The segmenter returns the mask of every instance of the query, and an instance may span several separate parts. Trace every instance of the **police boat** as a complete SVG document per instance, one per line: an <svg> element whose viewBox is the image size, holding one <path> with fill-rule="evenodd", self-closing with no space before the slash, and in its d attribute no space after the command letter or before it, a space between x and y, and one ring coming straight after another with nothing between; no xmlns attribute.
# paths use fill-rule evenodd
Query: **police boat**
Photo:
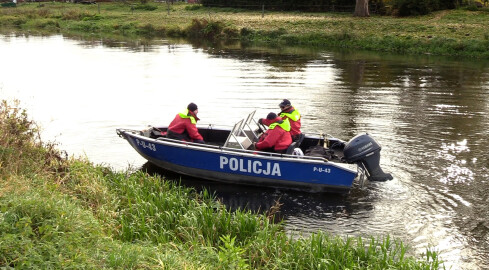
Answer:
<svg viewBox="0 0 489 270"><path fill-rule="evenodd" d="M206 144L202 144L170 139L165 136L168 127L152 127L145 130L117 129L116 133L127 141L139 154L150 162L164 169L184 175L215 181L219 181L228 183L278 187L305 190L312 192L348 192L353 185L356 178L362 186L366 179L372 181L383 181L392 179L391 175L383 172L380 166L380 154L381 146L368 134L360 134L346 142L328 135L320 134L304 134L299 140L292 143L285 154L263 152L252 149L253 142L257 142L261 134L265 132L266 126L262 125L253 119L255 110L245 118L239 121L231 128L223 128L212 125L197 125L199 132L203 137Z"/></svg>

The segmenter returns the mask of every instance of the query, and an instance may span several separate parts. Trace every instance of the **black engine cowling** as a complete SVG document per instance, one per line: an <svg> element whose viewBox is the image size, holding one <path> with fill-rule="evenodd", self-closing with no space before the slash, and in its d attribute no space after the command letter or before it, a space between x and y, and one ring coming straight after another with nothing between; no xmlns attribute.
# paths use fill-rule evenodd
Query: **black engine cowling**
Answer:
<svg viewBox="0 0 489 270"><path fill-rule="evenodd" d="M381 147L369 134L365 133L366 134L361 134L354 137L346 144L343 150L344 157L348 163L356 163L361 166L367 171L368 175L368 179L372 181L384 181L393 179L391 174L384 173L380 167L380 153Z"/></svg>

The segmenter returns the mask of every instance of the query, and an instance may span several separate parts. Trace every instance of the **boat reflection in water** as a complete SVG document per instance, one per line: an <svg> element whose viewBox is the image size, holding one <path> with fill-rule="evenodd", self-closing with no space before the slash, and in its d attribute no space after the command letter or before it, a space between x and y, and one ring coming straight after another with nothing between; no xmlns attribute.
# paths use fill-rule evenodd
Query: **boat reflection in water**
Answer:
<svg viewBox="0 0 489 270"><path fill-rule="evenodd" d="M353 203L357 198L365 195L362 189L354 187L348 195L344 193L313 193L296 190L287 189L263 186L240 185L223 183L179 174L174 172L163 169L155 165L150 162L146 162L140 170L151 175L158 175L169 181L174 181L184 186L193 188L199 192L205 190L209 191L213 195L230 210L249 210L256 213L269 213L273 211L275 215L275 221L287 220L286 229L290 231L295 230L300 227L298 223L308 223L310 228L312 220L347 218L357 210L352 204L358 205Z"/></svg>

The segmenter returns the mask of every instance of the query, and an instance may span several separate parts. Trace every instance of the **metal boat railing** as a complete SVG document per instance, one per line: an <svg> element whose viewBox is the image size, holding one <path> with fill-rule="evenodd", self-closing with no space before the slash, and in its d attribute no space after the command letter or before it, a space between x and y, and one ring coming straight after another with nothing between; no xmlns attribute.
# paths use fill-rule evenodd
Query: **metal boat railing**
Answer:
<svg viewBox="0 0 489 270"><path fill-rule="evenodd" d="M270 157L281 158L287 158L303 160L307 160L325 162L329 162L329 160L321 157L305 156L300 156L285 154L268 152L264 152L255 150L251 150L235 148L226 147L217 145L203 144L172 139L164 137L161 137L154 139L144 136L141 131L137 130L129 129L117 129L116 131L119 136L123 138L123 132L135 134L134 135L143 137L148 140L159 142L165 142L179 145L184 146L188 146L195 147L201 149L205 149L205 148L244 154L257 155Z"/></svg>

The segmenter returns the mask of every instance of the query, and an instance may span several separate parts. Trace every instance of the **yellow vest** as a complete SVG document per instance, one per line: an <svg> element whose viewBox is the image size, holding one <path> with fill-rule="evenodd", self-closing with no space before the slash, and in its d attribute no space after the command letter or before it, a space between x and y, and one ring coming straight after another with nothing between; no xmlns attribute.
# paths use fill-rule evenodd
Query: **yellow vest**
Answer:
<svg viewBox="0 0 489 270"><path fill-rule="evenodd" d="M280 117L282 117L286 116L292 120L293 121L297 121L299 120L301 116L299 112L297 112L299 111L295 109L290 113L286 113L284 112L280 113Z"/></svg>
<svg viewBox="0 0 489 270"><path fill-rule="evenodd" d="M179 114L180 117L185 119L186 118L190 118L192 124L196 124L196 122L195 118L191 115L189 115L189 111L187 108L184 112L180 113Z"/></svg>
<svg viewBox="0 0 489 270"><path fill-rule="evenodd" d="M286 131L290 131L291 127L289 120L290 119L286 119L281 122L283 123L280 123L276 122L270 125L269 128L273 130L277 125L279 126Z"/></svg>

